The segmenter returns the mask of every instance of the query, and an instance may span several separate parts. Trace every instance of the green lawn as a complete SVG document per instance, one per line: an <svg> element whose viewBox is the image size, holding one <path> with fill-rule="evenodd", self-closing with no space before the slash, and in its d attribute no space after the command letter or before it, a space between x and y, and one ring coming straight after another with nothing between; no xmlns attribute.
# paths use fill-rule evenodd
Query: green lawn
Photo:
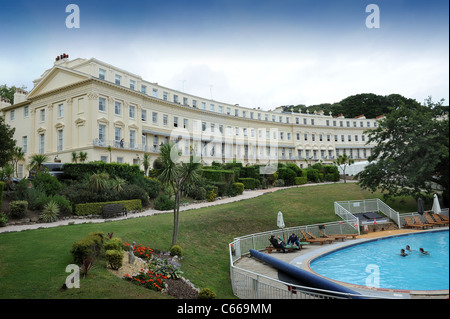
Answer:
<svg viewBox="0 0 450 319"><path fill-rule="evenodd" d="M0 233L0 299L11 298L40 298L44 299L69 298L168 298L162 295L131 284L108 273L104 260L100 258L90 272L87 278L81 280L81 288L59 291L69 273L65 273L66 265L73 263L70 251L73 243L93 231L114 232L114 237L120 237L124 241L146 244L154 249L169 250L171 241L173 216L168 214L97 224L72 225L46 229L31 230L15 233ZM323 185L286 189L248 200L206 208L181 212L180 223L180 232L178 242L184 250L185 257L181 264L185 277L192 281L197 287L213 289L219 298L233 298L229 277L229 259L227 244L237 237L248 234L275 229L278 210L283 212L286 227L319 223L339 220L334 214L334 201L381 197L381 194L374 194L361 190L355 183ZM388 205L401 212L416 211L416 203L412 198L402 201L388 202Z"/></svg>

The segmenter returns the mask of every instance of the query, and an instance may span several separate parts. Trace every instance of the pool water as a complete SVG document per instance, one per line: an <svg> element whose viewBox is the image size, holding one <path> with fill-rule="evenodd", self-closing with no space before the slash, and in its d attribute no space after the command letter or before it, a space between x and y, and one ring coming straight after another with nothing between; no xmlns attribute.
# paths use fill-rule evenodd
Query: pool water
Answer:
<svg viewBox="0 0 450 319"><path fill-rule="evenodd" d="M380 239L338 250L313 260L310 265L311 269L318 274L328 278L342 282L370 287L391 289L414 290L449 290L449 230L419 233ZM400 250L408 245L414 250L405 257L400 256ZM419 252L420 247L429 252L429 255L424 255Z"/></svg>

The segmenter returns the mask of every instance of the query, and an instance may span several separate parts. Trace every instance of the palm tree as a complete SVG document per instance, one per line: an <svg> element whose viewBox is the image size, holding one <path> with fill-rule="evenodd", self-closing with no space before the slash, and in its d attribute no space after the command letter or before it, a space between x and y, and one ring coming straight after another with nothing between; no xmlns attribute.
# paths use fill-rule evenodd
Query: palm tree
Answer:
<svg viewBox="0 0 450 319"><path fill-rule="evenodd" d="M334 163L342 169L344 178L344 183L346 183L346 176L345 171L347 166L349 166L354 163L354 160L347 157L346 153L343 153L345 154L339 156Z"/></svg>
<svg viewBox="0 0 450 319"><path fill-rule="evenodd" d="M79 158L79 157L76 151L74 151L70 154L72 154L72 163L77 163Z"/></svg>
<svg viewBox="0 0 450 319"><path fill-rule="evenodd" d="M110 164L112 161L112 149L113 149L111 145L108 145L107 150L109 152L110 156Z"/></svg>
<svg viewBox="0 0 450 319"><path fill-rule="evenodd" d="M15 175L17 178L18 176L18 162L23 161L25 161L25 153L23 152L21 147L19 147L15 146L13 152L12 163L16 174Z"/></svg>
<svg viewBox="0 0 450 319"><path fill-rule="evenodd" d="M178 150L177 146L172 143L168 143L161 146L159 159L162 165L159 171L158 179L162 182L171 186L175 194L174 213L174 226L172 242L172 246L176 244L178 235L179 225L179 212L181 192L183 185L190 184L197 184L199 180L199 176L200 164L198 158L193 155L189 156L189 159L187 163L179 162L180 151Z"/></svg>
<svg viewBox="0 0 450 319"><path fill-rule="evenodd" d="M30 170L33 170L37 172L41 172L43 169L42 163L43 165L43 163L48 161L48 156L47 156L44 154L36 154L31 156L31 159L29 167L30 167Z"/></svg>
<svg viewBox="0 0 450 319"><path fill-rule="evenodd" d="M107 188L108 188L109 174L104 172L102 173L95 173L90 176L89 181L89 188L92 190L90 191L99 192Z"/></svg>
<svg viewBox="0 0 450 319"><path fill-rule="evenodd" d="M144 173L146 177L147 175L148 169L150 165L150 155L146 153L143 156L143 161L142 163L144 167Z"/></svg>
<svg viewBox="0 0 450 319"><path fill-rule="evenodd" d="M79 158L80 162L85 162L87 160L87 156L88 156L87 152L84 152L80 151L79 154Z"/></svg>

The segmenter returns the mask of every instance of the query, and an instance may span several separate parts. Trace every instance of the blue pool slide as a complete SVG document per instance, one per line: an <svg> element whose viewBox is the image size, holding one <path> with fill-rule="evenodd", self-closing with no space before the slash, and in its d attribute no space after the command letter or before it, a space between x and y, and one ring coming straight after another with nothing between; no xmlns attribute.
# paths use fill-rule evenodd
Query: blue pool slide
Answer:
<svg viewBox="0 0 450 319"><path fill-rule="evenodd" d="M347 293L352 294L351 298L356 299L367 299L358 293L348 288L316 275L299 268L263 253L252 249L250 249L250 255L255 258L270 265L275 268L300 281L303 282L310 287L315 288L343 293Z"/></svg>

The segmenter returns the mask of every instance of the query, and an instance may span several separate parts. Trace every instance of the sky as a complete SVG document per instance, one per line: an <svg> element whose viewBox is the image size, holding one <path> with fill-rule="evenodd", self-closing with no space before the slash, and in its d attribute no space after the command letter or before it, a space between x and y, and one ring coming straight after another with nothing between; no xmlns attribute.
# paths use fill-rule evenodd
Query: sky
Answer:
<svg viewBox="0 0 450 319"><path fill-rule="evenodd" d="M333 103L355 94L372 93L381 95L398 94L423 102L429 95L436 101L449 99L449 4L447 0L368 0L184 0L144 1L26 0L10 1L0 0L0 34L3 44L0 50L0 85L33 87L32 81L54 65L55 57L63 53L69 54L70 58L95 58L138 75L145 80L188 93L221 102L269 110L281 105ZM65 21L73 11L65 12L68 4L76 4L79 9L79 28L68 28ZM374 19L376 12L366 9L370 3L378 7L379 19ZM368 28L378 21L378 27Z"/></svg>

